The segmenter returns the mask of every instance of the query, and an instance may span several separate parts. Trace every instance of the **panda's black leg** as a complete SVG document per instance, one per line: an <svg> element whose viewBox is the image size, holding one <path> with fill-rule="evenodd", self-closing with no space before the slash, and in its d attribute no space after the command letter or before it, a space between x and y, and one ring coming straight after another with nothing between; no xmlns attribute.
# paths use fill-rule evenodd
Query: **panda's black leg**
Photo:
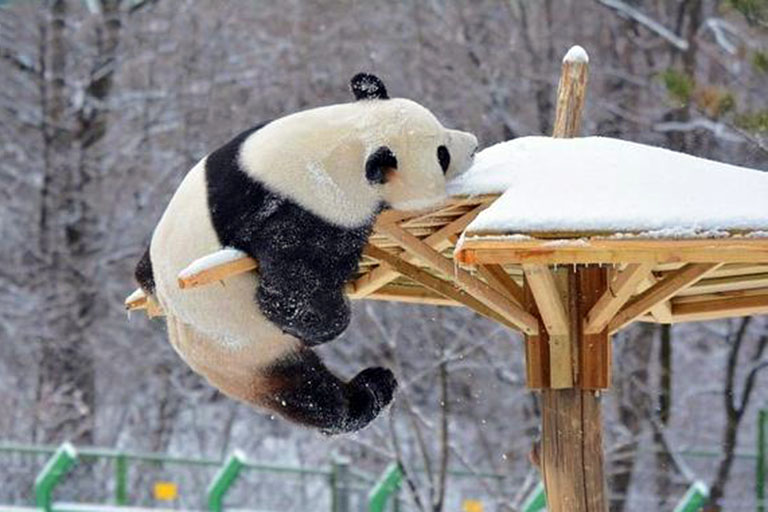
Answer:
<svg viewBox="0 0 768 512"><path fill-rule="evenodd" d="M154 294L155 290L155 285L149 247L148 247L135 268L135 277L141 288L147 293Z"/></svg>
<svg viewBox="0 0 768 512"><path fill-rule="evenodd" d="M347 300L343 294L343 283L338 283L336 279L330 279L318 268L302 261L284 262L274 266L268 263L260 268L260 283L257 292L257 299L261 311L265 317L286 332L302 340L309 346L314 346L331 340L339 336L350 323L350 308Z"/></svg>
<svg viewBox="0 0 768 512"><path fill-rule="evenodd" d="M369 368L358 373L353 379L346 383L331 373L315 353L306 348L298 353L273 365L266 374L271 393L266 405L288 419L304 425L320 429L329 435L355 431L364 427L378 415L391 401L397 384L392 372L384 368Z"/></svg>

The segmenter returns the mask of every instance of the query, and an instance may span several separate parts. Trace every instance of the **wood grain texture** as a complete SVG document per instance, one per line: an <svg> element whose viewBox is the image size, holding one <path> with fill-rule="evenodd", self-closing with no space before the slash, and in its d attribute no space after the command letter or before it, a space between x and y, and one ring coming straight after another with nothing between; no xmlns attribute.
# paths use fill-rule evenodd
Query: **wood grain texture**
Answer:
<svg viewBox="0 0 768 512"><path fill-rule="evenodd" d="M527 334L535 334L538 330L538 320L531 315L500 292L473 276L467 271L457 267L454 263L397 225L389 225L381 230L405 249L419 258L432 269L453 281L462 289Z"/></svg>
<svg viewBox="0 0 768 512"><path fill-rule="evenodd" d="M524 293L523 289L507 272L501 265L490 264L492 265L480 265L477 272L492 286L503 293L505 293L508 297L519 305L522 305L524 301Z"/></svg>
<svg viewBox="0 0 768 512"><path fill-rule="evenodd" d="M551 240L520 240L500 238L498 233L490 238L484 238L468 233L456 255L457 261L467 265L528 263L551 264L600 264L651 263L657 264L678 263L768 263L768 238L727 238L686 240L664 239L638 239L634 240L620 239L590 239L574 244L555 243Z"/></svg>
<svg viewBox="0 0 768 512"><path fill-rule="evenodd" d="M591 332L578 332L578 387L582 389L596 390L609 388L611 383L612 351L611 341L606 322L599 331ZM592 266L587 268L577 267L576 272L577 279L575 285L578 298L578 311L574 320L578 325L580 319L585 318L605 294L608 290L608 273L607 268Z"/></svg>
<svg viewBox="0 0 768 512"><path fill-rule="evenodd" d="M483 302L478 300L463 290L456 288L452 282L443 280L377 247L369 245L364 248L364 254L386 263L399 273L419 284L449 299L466 306L480 314L514 329L520 329L505 316L499 314L493 309L486 306Z"/></svg>
<svg viewBox="0 0 768 512"><path fill-rule="evenodd" d="M542 431L541 454L541 469L547 493L548 508L549 512L607 512L607 504L602 460L603 456L601 404L597 393L578 389L553 390L545 389L541 393Z"/></svg>
<svg viewBox="0 0 768 512"><path fill-rule="evenodd" d="M573 341L568 311L566 306L569 293L568 288L568 270L564 269L557 271L557 275L546 266L536 265L524 265L525 283L532 294L541 319L546 328L549 358L549 382L548 387L556 389L571 388L574 383L574 358Z"/></svg>
<svg viewBox="0 0 768 512"><path fill-rule="evenodd" d="M613 317L635 292L640 284L652 271L653 265L648 263L631 264L617 274L603 294L592 307L586 316L584 330L587 335L601 332L606 328Z"/></svg>
<svg viewBox="0 0 768 512"><path fill-rule="evenodd" d="M768 314L768 292L760 295L749 295L738 297L726 297L703 301L683 303L672 303L672 317L674 323L693 321L700 321L761 314Z"/></svg>
<svg viewBox="0 0 768 512"><path fill-rule="evenodd" d="M632 322L646 313L655 305L668 300L678 292L692 285L707 274L721 265L717 263L702 263L700 264L689 264L678 270L668 274L654 285L632 299L613 319L609 325L609 331L614 332Z"/></svg>
<svg viewBox="0 0 768 512"><path fill-rule="evenodd" d="M549 337L540 315L530 286L524 282L524 306L528 312L538 320L539 324L538 334L525 336L526 383L529 389L542 389L550 387L550 367L549 344Z"/></svg>
<svg viewBox="0 0 768 512"><path fill-rule="evenodd" d="M210 267L197 273L178 278L178 284L181 289L187 289L205 285L215 282L224 280L232 276L258 269L258 262L254 259L250 257L242 257L225 263L220 265Z"/></svg>
<svg viewBox="0 0 768 512"><path fill-rule="evenodd" d="M667 324L671 324L673 319L672 316L672 310L670 301L666 300L658 303L651 307L649 314L652 320L658 323ZM660 280L652 273L647 276L640 284L638 289L641 293L655 285Z"/></svg>
<svg viewBox="0 0 768 512"><path fill-rule="evenodd" d="M553 273L546 265L523 264L523 268L527 284L530 288L536 301L539 312L549 335L567 335L570 329L569 324L569 317Z"/></svg>
<svg viewBox="0 0 768 512"><path fill-rule="evenodd" d="M451 245L450 236L461 232L487 205L482 204L442 227L422 240L424 243L439 252L444 250ZM362 298L398 278L398 272L388 265L383 265L370 271L354 281L352 298ZM417 257L407 252L400 256L406 262L413 263Z"/></svg>

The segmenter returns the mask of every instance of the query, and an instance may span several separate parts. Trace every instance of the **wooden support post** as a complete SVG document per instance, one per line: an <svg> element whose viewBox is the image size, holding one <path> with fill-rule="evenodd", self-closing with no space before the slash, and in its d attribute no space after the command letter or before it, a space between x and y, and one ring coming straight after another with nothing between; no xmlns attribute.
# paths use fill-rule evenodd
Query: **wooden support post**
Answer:
<svg viewBox="0 0 768 512"><path fill-rule="evenodd" d="M542 434L540 454L541 469L547 496L547 509L551 512L608 512L603 467L602 424L599 390L610 386L610 348L607 324L611 314L621 306L608 290L608 270L595 266L576 265L545 273L546 265L525 265L525 305L528 311L540 319L539 333L526 337L526 360L529 387L541 388ZM587 54L579 47L573 47L565 57L558 93L554 137L572 137L578 134L587 81ZM553 345L549 337L564 338L570 347L568 368L572 373L572 384L564 389L562 377L553 378L552 351ZM602 304L594 309L591 320L587 321L588 314L602 298ZM584 332L585 323L591 325L589 334ZM557 288L560 302L553 292L553 287ZM568 329L563 333L563 322Z"/></svg>
<svg viewBox="0 0 768 512"><path fill-rule="evenodd" d="M567 303L564 299L568 298L568 271L564 269L557 271L557 275L545 265L532 265L524 264L525 282L533 297L546 332L546 336L539 336L539 341L548 345L549 387L557 389L571 388L574 383L574 373L572 340Z"/></svg>
<svg viewBox="0 0 768 512"><path fill-rule="evenodd" d="M547 495L548 511L553 512L607 512L604 485L601 410L598 392L571 389L561 390L548 389L541 392L542 428L541 467Z"/></svg>

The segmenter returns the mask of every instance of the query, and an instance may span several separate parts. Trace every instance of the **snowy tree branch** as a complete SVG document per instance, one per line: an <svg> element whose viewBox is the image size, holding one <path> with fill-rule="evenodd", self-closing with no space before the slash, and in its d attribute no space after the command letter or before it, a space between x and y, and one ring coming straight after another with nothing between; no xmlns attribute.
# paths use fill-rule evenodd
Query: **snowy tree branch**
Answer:
<svg viewBox="0 0 768 512"><path fill-rule="evenodd" d="M658 35L666 40L680 51L687 51L689 48L689 42L678 36L658 22L634 8L619 0L595 0L604 6L615 10L619 16L635 21Z"/></svg>
<svg viewBox="0 0 768 512"><path fill-rule="evenodd" d="M742 134L737 132L727 125L722 123L715 122L709 119L703 118L698 118L688 121L672 121L657 123L653 125L653 129L658 132L688 132L698 130L707 130L720 139L730 142L744 142L745 138Z"/></svg>

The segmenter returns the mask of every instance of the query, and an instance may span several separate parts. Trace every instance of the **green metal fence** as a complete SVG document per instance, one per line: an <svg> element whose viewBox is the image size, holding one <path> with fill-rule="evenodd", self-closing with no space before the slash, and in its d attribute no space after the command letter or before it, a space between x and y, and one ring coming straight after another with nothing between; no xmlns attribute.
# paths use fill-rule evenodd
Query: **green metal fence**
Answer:
<svg viewBox="0 0 768 512"><path fill-rule="evenodd" d="M369 475L352 466L348 460L337 458L326 468L305 468L253 463L237 450L224 460L182 457L94 448L77 448L67 443L59 447L0 443L0 501L9 500L17 506L53 512L93 512L113 510L117 507L221 511L227 509L290 512L320 511L343 512L404 512L408 511L400 485L402 474L396 465L389 466L381 476ZM457 471L448 471L449 487L454 495L451 509L460 510L463 498L485 500L490 506L484 510L492 512L498 509L479 484L492 482L498 490L511 483L502 485L503 475ZM172 494L164 500L152 493L157 484ZM16 510L0 504L0 512ZM29 475L37 473L35 481Z"/></svg>
<svg viewBox="0 0 768 512"><path fill-rule="evenodd" d="M242 453L236 452L224 461L90 448L76 448L66 443L60 447L0 444L0 464L3 470L2 487L11 493L12 502L22 506L35 507L49 511L55 494L55 501L62 503L74 502L118 506L123 506L221 511L224 506L260 510L265 510L263 499L256 490L259 486L274 494L275 479L279 478L282 484L293 478L301 488L315 489L310 509L338 511L337 501L342 493L341 484L351 486L358 480L352 472L345 473L350 482L340 480L337 463L326 469L312 469L253 463L246 460ZM284 503L269 508L283 512L302 509ZM164 499L154 494L158 484L173 493ZM30 482L29 473L39 469L37 480Z"/></svg>
<svg viewBox="0 0 768 512"><path fill-rule="evenodd" d="M227 509L290 512L320 511L343 512L406 512L404 493L401 489L402 473L397 465L391 465L378 477L369 475L352 466L348 460L338 458L325 468L304 468L251 462L238 450L224 460L182 457L94 448L77 448L67 443L59 447L0 443L0 501L48 512L92 512L112 510L116 507L221 511ZM450 510L465 509L466 500L485 503L484 512L492 512L502 505L499 498L522 483L510 481L508 476L473 472L450 471L448 479L449 499L447 505ZM757 453L737 453L733 478L745 482L754 474L754 497L751 505L730 503L732 510L754 510L768 512L766 499L768 410L761 410L758 416ZM718 451L687 450L676 453L686 460L693 474L706 474L708 466L722 455ZM680 510L695 510L705 487L702 482L693 482L688 494L679 501ZM531 496L523 510L541 510L543 496ZM0 504L0 512L21 510ZM159 497L157 485L169 495ZM488 494L490 485L499 492Z"/></svg>

